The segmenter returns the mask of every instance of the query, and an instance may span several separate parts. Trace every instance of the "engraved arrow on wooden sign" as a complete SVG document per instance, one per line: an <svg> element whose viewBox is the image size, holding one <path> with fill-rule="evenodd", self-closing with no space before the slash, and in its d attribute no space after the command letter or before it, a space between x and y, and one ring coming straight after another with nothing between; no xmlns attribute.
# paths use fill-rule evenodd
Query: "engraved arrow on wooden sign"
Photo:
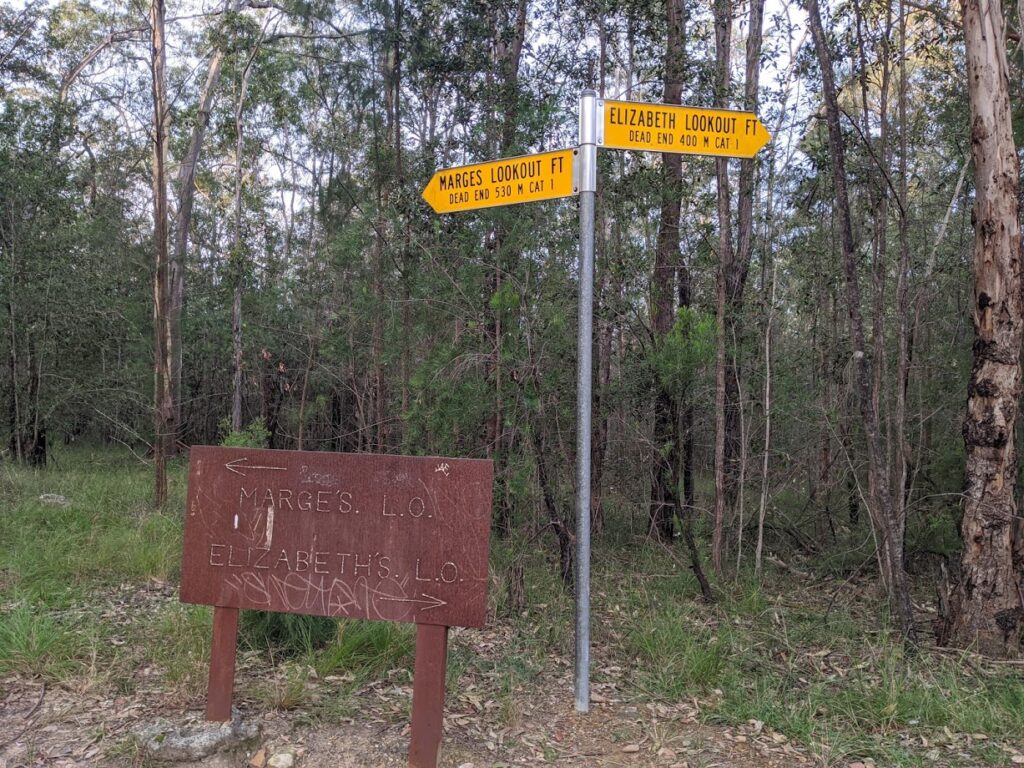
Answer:
<svg viewBox="0 0 1024 768"><path fill-rule="evenodd" d="M243 476L247 473L241 470L263 470L284 471L288 468L282 467L268 466L248 465L248 457L242 457L223 464L225 468L234 473Z"/></svg>
<svg viewBox="0 0 1024 768"><path fill-rule="evenodd" d="M431 595L423 594L422 597L426 599L399 597L379 596L375 599L398 602L417 603L422 603L427 605L419 610L424 611L443 606L448 604L447 602Z"/></svg>

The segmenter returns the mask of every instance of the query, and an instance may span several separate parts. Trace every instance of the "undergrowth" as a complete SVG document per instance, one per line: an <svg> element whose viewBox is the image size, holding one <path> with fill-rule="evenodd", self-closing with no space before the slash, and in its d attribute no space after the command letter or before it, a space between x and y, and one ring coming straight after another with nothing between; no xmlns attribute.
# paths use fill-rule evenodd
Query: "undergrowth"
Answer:
<svg viewBox="0 0 1024 768"><path fill-rule="evenodd" d="M1020 748L1024 724L1024 685L1014 669L927 647L910 656L887 624L878 588L864 574L835 578L828 564L807 579L772 570L760 586L748 574L715 583L717 603L705 605L681 549L654 547L632 530L615 530L595 539L592 577L594 682L615 684L632 701L696 701L707 723L734 725L756 722L835 765L872 758L878 765L911 766L929 764L923 745L952 744L972 761L1006 764L1000 741ZM138 669L153 668L164 690L195 706L205 694L212 611L208 607L180 605L170 596L155 611L98 611L113 598L150 583L178 582L185 484L183 462L173 468L171 504L162 513L150 509L151 469L134 459L112 461L110 452L62 454L56 470L0 469L0 498L6 511L0 518L0 675L24 675L77 684L86 679L130 693ZM358 690L382 680L406 687L411 682L415 629L404 624L285 617L246 612L241 626L240 665L262 672L239 679L239 698L261 708L299 709L312 719L349 715ZM532 692L547 686L550 671L573 657L573 594L559 582L553 548L541 540L492 539L489 624L503 632L500 653L478 654L474 632L453 632L449 655L448 686L451 697L483 685L506 723L516 724ZM525 605L509 605L510 566L515 560L525 567ZM43 502L42 494L61 494L67 503ZM114 636L128 638L128 648L109 641Z"/></svg>

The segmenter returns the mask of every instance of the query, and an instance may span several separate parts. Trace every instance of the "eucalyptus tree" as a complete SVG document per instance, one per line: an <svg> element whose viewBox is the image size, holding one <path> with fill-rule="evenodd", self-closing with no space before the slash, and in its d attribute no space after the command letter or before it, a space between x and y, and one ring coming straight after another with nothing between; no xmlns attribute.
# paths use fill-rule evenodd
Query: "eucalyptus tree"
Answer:
<svg viewBox="0 0 1024 768"><path fill-rule="evenodd" d="M1024 621L1022 586L1024 582L1024 548L1015 495L1017 476L1016 426L1021 390L1022 299L1021 294L1020 165L1013 134L1005 29L1000 4L979 0L967 0L962 6L975 188L974 223L974 292L971 313L974 329L974 354L963 433L966 450L966 484L961 532L963 547L960 570L948 592L941 640L997 656L1018 656Z"/></svg>

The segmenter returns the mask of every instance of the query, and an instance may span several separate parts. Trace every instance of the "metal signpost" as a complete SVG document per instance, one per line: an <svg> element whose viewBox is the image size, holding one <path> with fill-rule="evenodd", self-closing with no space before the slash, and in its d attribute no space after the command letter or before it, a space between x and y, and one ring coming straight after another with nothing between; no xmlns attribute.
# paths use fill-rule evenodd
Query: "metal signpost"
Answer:
<svg viewBox="0 0 1024 768"><path fill-rule="evenodd" d="M597 177L597 93L588 89L581 95L579 123L580 163L580 204L578 331L577 423L576 583L575 707L578 712L589 712L590 616L590 490L591 468L592 337L595 216Z"/></svg>
<svg viewBox="0 0 1024 768"><path fill-rule="evenodd" d="M578 712L589 712L590 618L590 516L593 289L597 147L752 159L772 137L756 115L751 112L599 99L592 89L581 94L579 109L579 148L448 169L435 174L422 195L438 214L562 197L578 193L580 218L577 394L575 706Z"/></svg>
<svg viewBox="0 0 1024 768"><path fill-rule="evenodd" d="M181 583L181 601L215 606L206 719L230 720L239 608L336 617L417 623L409 765L415 768L435 768L441 739L448 626L483 627L485 619L493 464L487 460L205 447L194 447L191 452Z"/></svg>
<svg viewBox="0 0 1024 768"><path fill-rule="evenodd" d="M580 143L580 264L578 361L577 514L575 707L580 712L589 712L590 528L590 505L592 317L594 253L594 203L596 188L596 147L745 158L751 158L771 139L770 135L755 114L748 112L597 99L595 91L587 90L581 95L579 121Z"/></svg>

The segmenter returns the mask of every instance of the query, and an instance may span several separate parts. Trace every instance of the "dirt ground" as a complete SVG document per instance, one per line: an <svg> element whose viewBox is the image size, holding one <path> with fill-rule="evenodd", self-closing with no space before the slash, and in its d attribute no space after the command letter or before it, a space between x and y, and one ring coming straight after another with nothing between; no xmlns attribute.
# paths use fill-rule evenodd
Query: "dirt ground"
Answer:
<svg viewBox="0 0 1024 768"><path fill-rule="evenodd" d="M572 705L570 676L553 679L547 691L535 691L515 727L501 726L495 712L461 699L449 701L441 763L446 768L495 768L518 765L612 766L693 768L816 765L814 760L756 723L737 729L710 727L696 722L697 710L691 704L635 706L597 692L598 701L588 715L576 714ZM91 766L135 766L156 764L138 752L131 737L134 731L162 717L183 723L199 720L201 712L172 712L155 697L145 695L109 698L16 678L7 678L0 707L0 768ZM385 768L405 766L409 727L396 710L408 710L408 688L373 688L360 695L359 715L336 722L305 723L302 712L245 712L244 716L262 726L260 741L241 751L198 763L213 768L253 765L262 768L273 754L287 752L294 756L294 765L306 768Z"/></svg>
<svg viewBox="0 0 1024 768"><path fill-rule="evenodd" d="M700 701L658 702L628 689L623 670L602 659L601 649L595 649L596 682L592 683L592 711L584 716L574 711L571 662L554 653L545 662L545 673L536 685L497 697L496 681L473 674L460 676L459 689L447 696L441 765L445 768L489 768L545 764L602 768L615 766L681 768L802 766L818 764L811 756L755 721L738 728L713 727L699 722ZM180 727L202 721L203 691L189 699L164 680L160 669L141 662L126 681L124 671L103 670L99 661L90 673L59 684L18 676L0 679L0 768L99 766L122 768L162 765L138 748L135 733L163 718ZM235 701L244 720L259 724L261 738L232 754L222 754L181 768L273 768L272 757L287 752L296 768L388 768L406 765L412 689L407 674L399 670L361 687L336 716L330 705L340 683L330 678L306 680L304 698L274 706L262 692L276 670L240 656L236 674ZM155 582L144 585L123 585L109 596L99 614L108 621L133 622L178 601L174 586ZM453 630L453 642L487 661L507 652L510 628L498 626L481 631ZM131 658L131 632L113 643L126 643Z"/></svg>
<svg viewBox="0 0 1024 768"><path fill-rule="evenodd" d="M587 768L798 768L805 766L872 768L872 761L836 762L755 721L729 727L707 723L700 711L714 705L715 691L681 701L663 701L632 687L629 674L595 646L591 713L574 712L571 661L555 651L542 660L543 674L523 678L513 690L504 690L495 670L508 654L513 638L511 628L498 624L483 631L453 630L452 645L482 663L460 675L446 702L441 768L510 768L514 766L560 765ZM0 768L93 766L115 768L151 768L163 764L139 747L134 734L164 718L175 728L201 723L206 667L198 665L202 677L189 693L168 682L162 670L147 662L138 643L147 641L127 631L108 640L124 652L120 666L106 670L98 660L92 668L59 684L16 675L0 679ZM288 690L289 669L240 653L234 698L244 722L258 724L260 737L236 751L177 765L182 768L397 768L406 766L412 689L406 669L395 669L343 696L344 678L319 678L312 672L301 681L300 694L269 695L267 690ZM177 603L176 589L166 583L120 586L98 612L105 621L132 623ZM946 745L920 744L922 765L957 768L979 765L958 741ZM1012 752L1011 763L1024 763L1024 755Z"/></svg>

